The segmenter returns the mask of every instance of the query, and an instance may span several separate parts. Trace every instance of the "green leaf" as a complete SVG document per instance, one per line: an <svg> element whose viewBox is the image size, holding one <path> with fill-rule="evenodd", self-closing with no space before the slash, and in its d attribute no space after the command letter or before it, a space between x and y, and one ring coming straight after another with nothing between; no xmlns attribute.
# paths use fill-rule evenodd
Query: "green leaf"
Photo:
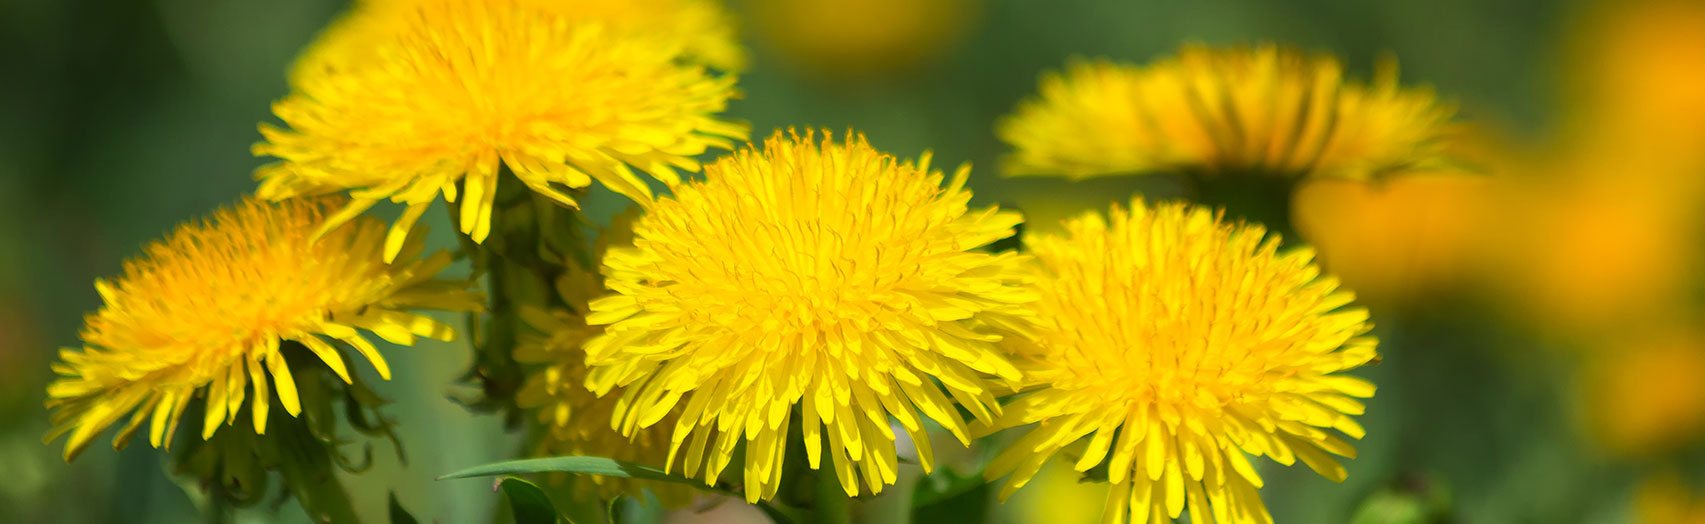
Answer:
<svg viewBox="0 0 1705 524"><path fill-rule="evenodd" d="M407 510L402 507L394 492L389 495L389 517L391 524L417 524L418 522Z"/></svg>
<svg viewBox="0 0 1705 524"><path fill-rule="evenodd" d="M526 480L515 477L505 477L499 483L499 487L509 501L513 516L517 524L555 524L559 521L558 514L548 497L538 486Z"/></svg>
<svg viewBox="0 0 1705 524"><path fill-rule="evenodd" d="M656 468L628 463L602 457L574 456L554 457L516 460L493 463L469 468L441 476L438 480L538 473L557 472L652 480L692 485L709 490L701 481L666 473Z"/></svg>

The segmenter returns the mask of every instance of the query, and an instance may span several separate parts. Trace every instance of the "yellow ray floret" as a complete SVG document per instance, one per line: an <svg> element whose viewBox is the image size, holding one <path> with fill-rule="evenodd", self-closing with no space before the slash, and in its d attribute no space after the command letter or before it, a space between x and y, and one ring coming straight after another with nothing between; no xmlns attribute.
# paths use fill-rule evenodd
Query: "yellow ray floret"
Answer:
<svg viewBox="0 0 1705 524"><path fill-rule="evenodd" d="M1400 87L1393 62L1385 62L1371 84L1345 81L1340 64L1331 56L1315 55L1273 45L1219 48L1191 45L1172 56L1141 67L1100 60L1073 62L1063 74L1044 75L1039 97L1027 100L998 124L998 135L1015 149L1006 166L1011 174L1083 177L1175 170L1209 173L1253 173L1277 176L1322 176L1360 179L1421 167L1447 164L1444 146L1453 129L1454 108L1438 103L1430 89Z"/></svg>
<svg viewBox="0 0 1705 524"><path fill-rule="evenodd" d="M698 171L694 157L711 148L728 148L746 136L746 128L717 116L735 93L733 76L711 76L700 66L679 63L680 43L666 38L642 38L595 19L573 16L523 0L411 0L401 7L384 2L363 5L312 51L293 79L294 91L272 109L288 127L261 126L265 141L255 146L255 153L281 160L257 171L261 196L273 199L348 190L353 202L331 222L332 226L386 198L408 206L392 234L399 239L441 193L446 201L460 200L459 227L479 242L490 233L493 201L501 165L532 190L571 207L577 203L566 189L587 187L594 180L637 201L649 200L652 192L637 171L672 185L679 182L678 170Z"/></svg>
<svg viewBox="0 0 1705 524"><path fill-rule="evenodd" d="M1104 512L1105 520L1164 522L1190 508L1192 523L1272 521L1256 490L1263 484L1248 456L1266 456L1287 466L1298 459L1329 479L1342 480L1347 472L1331 455L1354 457L1354 450L1338 433L1358 440L1365 431L1354 419L1374 391L1372 383L1341 373L1367 363L1376 356L1365 309L1347 308L1353 297L1319 272L1307 250L1278 253L1279 240L1258 226L1227 224L1207 209L1180 204L1149 206L1136 199L1128 209L1115 206L1108 220L1094 213L1069 221L1064 236L1046 235L1026 241L1038 262L1037 333L1032 342L1014 345L1031 392L1007 405L998 427L1036 424L986 470L990 479L1010 475L1005 493L1021 488L1048 459L1073 443L1088 441L1074 467L1081 472L1103 467L1111 486Z"/></svg>
<svg viewBox="0 0 1705 524"><path fill-rule="evenodd" d="M978 248L1011 235L1021 217L994 208L969 210L965 165L942 188L943 174L930 169L928 155L912 164L874 150L857 134L839 142L811 133L772 136L761 150L742 150L707 167L707 180L678 187L675 196L658 200L635 226L635 249L613 249L602 264L611 294L592 302L589 322L607 330L587 344L590 388L602 394L623 386L615 425L627 433L658 424L678 408L669 457L671 466L690 436L683 463L685 473L714 483L744 442L744 493L751 502L772 497L781 483L789 427L798 417L810 468L818 468L825 454L848 495L879 491L896 480L896 437L890 419L910 434L925 469L933 464L921 413L966 441L969 433L955 403L987 423L1000 412L994 395L1020 376L995 345L1006 334L1026 330L1030 292L1019 254L979 252Z"/></svg>
<svg viewBox="0 0 1705 524"><path fill-rule="evenodd" d="M54 439L69 433L65 454L68 460L81 451L94 436L131 414L113 442L119 448L147 421L150 441L154 447L169 445L181 414L194 396L205 398L202 438L213 436L221 423L234 424L250 388L254 431L264 434L272 395L294 417L301 409L291 371L280 351L281 342L299 343L347 381L350 373L335 344L349 345L388 379L389 367L362 329L393 343L411 345L418 336L451 340L453 328L409 309L471 310L482 301L461 283L433 279L452 260L446 252L421 259L421 235L409 236L396 263L381 262L386 226L370 219L359 219L311 240L343 199L332 197L270 204L249 199L208 219L183 225L167 237L146 247L142 256L125 263L124 274L116 280L95 282L104 306L86 318L82 349L64 349L53 369L61 376L48 387Z"/></svg>

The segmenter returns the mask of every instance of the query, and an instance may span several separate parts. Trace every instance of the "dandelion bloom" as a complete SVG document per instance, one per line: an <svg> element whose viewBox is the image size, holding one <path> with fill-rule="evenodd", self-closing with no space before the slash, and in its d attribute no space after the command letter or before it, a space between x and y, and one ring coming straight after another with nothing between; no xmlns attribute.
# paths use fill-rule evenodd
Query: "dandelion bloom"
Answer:
<svg viewBox="0 0 1705 524"><path fill-rule="evenodd" d="M773 135L761 151L746 149L706 167L706 181L687 184L655 203L635 225L635 249L613 249L602 263L611 294L592 302L589 322L607 330L586 345L592 389L602 394L623 386L615 424L626 433L656 425L677 408L668 462L671 466L689 436L683 471L713 484L744 442L744 490L749 501L771 498L780 486L788 432L797 411L809 466L818 469L825 453L846 493L878 492L896 480L896 438L890 417L908 432L926 471L933 461L920 412L968 443L968 430L959 408L988 423L1000 412L995 396L1020 377L995 344L1007 333L1024 331L1033 291L1026 290L1020 255L977 250L1012 234L1021 217L993 208L969 210L965 165L942 187L943 173L930 169L928 155L912 164L874 150L856 133L840 142L808 132Z"/></svg>
<svg viewBox="0 0 1705 524"><path fill-rule="evenodd" d="M72 459L97 434L134 412L113 442L119 448L147 421L150 443L157 448L170 443L179 418L193 397L205 398L202 438L210 438L221 424L234 424L250 387L254 432L264 434L272 395L294 417L301 409L294 381L280 349L283 342L300 344L347 382L349 374L336 342L352 347L387 380L391 370L362 329L393 343L411 346L417 337L451 340L453 328L409 309L469 310L481 302L463 283L433 279L452 260L447 252L419 259L423 246L420 234L407 238L396 263L381 262L386 226L369 219L359 219L314 238L342 199L333 197L272 203L250 200L215 213L210 219L184 225L125 264L123 275L114 281L95 281L104 306L85 319L83 350L63 349L54 370L61 376L48 387L54 438L69 433L65 456Z"/></svg>
<svg viewBox="0 0 1705 524"><path fill-rule="evenodd" d="M391 234L399 239L441 193L446 201L461 199L458 220L461 230L480 242L490 233L493 202L501 166L532 190L571 207L577 203L567 190L587 187L594 180L635 200L649 200L652 191L636 170L669 184L679 183L678 170L698 171L694 157L711 148L730 148L747 130L716 116L735 93L732 76L711 76L703 67L680 63L681 43L667 38L645 39L593 19L577 17L523 0L414 0L403 9L386 3L362 5L342 29L328 32L325 38L347 40L318 43L293 79L294 92L274 105L274 112L288 127L261 126L265 139L254 152L281 160L257 171L262 197L275 199L348 190L353 201L327 225L332 226L385 199L408 205Z"/></svg>
<svg viewBox="0 0 1705 524"><path fill-rule="evenodd" d="M1100 60L1073 62L1064 73L1044 75L1039 97L1025 101L998 125L998 135L1016 149L1008 160L1008 171L1017 175L1058 175L1081 177L1174 170L1210 173L1251 173L1281 176L1323 176L1361 179L1422 166L1446 164L1445 139L1452 131L1453 108L1438 103L1430 90L1399 87L1395 68L1387 62L1370 85L1345 81L1340 64L1334 58L1273 46L1214 48L1196 45L1184 47L1178 55L1141 67Z"/></svg>
<svg viewBox="0 0 1705 524"><path fill-rule="evenodd" d="M1037 424L988 466L989 479L1009 475L1005 495L1025 485L1049 458L1078 441L1088 441L1074 467L1080 472L1103 467L1112 486L1104 510L1106 519L1164 522L1190 508L1192 522L1272 522L1256 491L1263 484L1248 456L1266 456L1289 466L1298 458L1325 477L1341 481L1347 472L1330 454L1353 458L1355 449L1329 429L1357 439L1365 432L1352 416L1361 414L1375 386L1362 379L1340 373L1368 363L1376 354L1365 310L1344 308L1353 298L1332 279L1321 277L1308 250L1278 252L1279 240L1256 225L1228 224L1208 209L1180 204L1147 205L1135 199L1128 210L1115 206L1108 220L1094 212L1068 222L1064 236L1042 235L1027 242L1039 268L1036 337L1015 347L1029 392L1008 404L997 428Z"/></svg>

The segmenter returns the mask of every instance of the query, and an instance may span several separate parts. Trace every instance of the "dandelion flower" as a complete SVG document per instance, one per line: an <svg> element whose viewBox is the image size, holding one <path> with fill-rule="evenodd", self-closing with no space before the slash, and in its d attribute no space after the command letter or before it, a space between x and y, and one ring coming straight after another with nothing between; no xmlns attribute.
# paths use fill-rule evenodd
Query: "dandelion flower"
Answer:
<svg viewBox="0 0 1705 524"><path fill-rule="evenodd" d="M1109 220L1092 213L1070 221L1063 236L1044 235L1027 242L1039 265L1036 336L1014 346L1029 392L1008 404L997 427L1036 425L988 466L989 479L1009 475L1005 495L1025 485L1048 459L1074 443L1088 440L1074 466L1079 472L1103 467L1111 486L1104 512L1105 519L1163 522L1190 508L1192 522L1272 522L1256 491L1263 484L1248 456L1266 456L1287 466L1298 459L1329 479L1342 480L1347 472L1331 455L1354 457L1353 447L1331 431L1359 439L1365 432L1352 416L1361 414L1374 385L1343 373L1376 357L1365 310L1344 308L1353 298L1332 279L1321 277L1307 250L1278 252L1279 241L1258 226L1229 224L1207 209L1180 204L1147 205L1136 199L1128 209L1114 206Z"/></svg>
<svg viewBox="0 0 1705 524"><path fill-rule="evenodd" d="M689 436L683 471L713 484L744 442L744 490L749 502L774 497L780 484L789 429L797 417L809 466L817 470L826 455L846 493L878 492L896 480L896 437L890 417L908 432L926 471L933 461L920 412L968 443L968 430L959 408L988 424L999 411L995 396L1020 377L996 345L1005 334L1024 331L1030 298L1019 254L979 252L978 248L1011 235L1021 217L993 208L970 210L964 184L970 168L962 166L943 188L944 174L930 169L928 156L909 164L872 149L858 134L840 142L808 132L773 135L760 150L742 150L707 167L707 180L685 185L654 204L635 226L635 249L613 249L602 263L611 294L592 302L589 322L607 330L587 344L590 388L602 395L623 386L615 424L625 433L656 425L678 409L667 462L672 466Z"/></svg>
<svg viewBox="0 0 1705 524"><path fill-rule="evenodd" d="M254 430L264 435L273 394L292 417L302 410L293 378L280 349L281 343L299 343L347 382L349 372L335 344L347 344L373 365L382 378L390 379L389 366L362 329L396 344L412 345L417 337L451 340L452 327L407 309L467 310L478 307L479 297L459 283L432 278L452 261L446 252L417 259L424 247L420 235L409 236L396 263L380 262L386 226L366 218L312 239L342 199L333 197L271 204L251 199L215 213L210 219L183 225L164 239L147 246L142 257L126 262L121 278L95 281L104 306L86 318L82 350L64 349L53 369L61 376L48 388L54 438L70 433L64 454L69 461L95 436L134 411L113 442L121 448L145 421L149 424L149 441L156 448L170 443L179 418L193 397L202 396L206 404L201 436L211 438L221 423L234 424L249 387Z"/></svg>
<svg viewBox="0 0 1705 524"><path fill-rule="evenodd" d="M1446 163L1444 147L1454 109L1438 103L1430 90L1401 88L1393 64L1385 63L1371 84L1345 82L1340 64L1333 58L1270 45L1222 48L1186 45L1178 55L1141 67L1098 60L1071 63L1063 74L1047 74L1042 79L1040 97L1028 100L999 124L998 135L1016 149L1007 164L1011 174L1082 177L1175 170L1212 174L1247 173L1281 176L1320 176L1362 179L1418 167Z"/></svg>
<svg viewBox="0 0 1705 524"><path fill-rule="evenodd" d="M295 91L272 108L288 128L261 126L265 140L254 151L281 160L257 171L262 197L275 199L348 190L353 201L327 224L329 228L386 199L408 206L390 234L399 240L440 193L447 202L461 198L458 223L477 242L488 236L501 165L532 190L567 206L577 205L567 189L588 187L593 179L635 200L649 200L651 191L636 169L668 184L679 183L678 170L698 171L694 157L710 148L730 148L747 130L717 117L734 93L732 76L712 77L700 66L679 64L680 45L664 39L639 38L521 0L416 0L401 10L381 4L365 5L352 14L349 28L328 33L328 38L349 39L359 45L328 43L313 53L348 54L317 59L322 67L305 67L293 82ZM387 243L386 259L396 254L396 243Z"/></svg>

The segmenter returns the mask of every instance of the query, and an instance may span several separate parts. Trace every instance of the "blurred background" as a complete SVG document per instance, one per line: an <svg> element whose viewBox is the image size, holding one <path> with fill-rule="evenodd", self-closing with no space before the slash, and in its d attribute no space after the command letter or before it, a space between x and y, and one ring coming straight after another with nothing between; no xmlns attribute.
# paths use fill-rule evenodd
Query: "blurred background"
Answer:
<svg viewBox="0 0 1705 524"><path fill-rule="evenodd" d="M1373 310L1385 360L1364 373L1381 387L1363 421L1369 430L1345 484L1337 485L1301 468L1267 468L1263 496L1279 522L1705 522L1705 274L1699 265L1705 195L1705 2L1484 0L1241 0L734 0L754 62L731 114L753 124L755 138L787 125L863 130L877 147L907 157L933 148L939 166L971 161L976 199L1025 210L1033 230L1138 193L1162 197L1182 194L1178 178L1014 179L1000 177L994 121L1036 90L1038 75L1077 55L1145 62L1193 41L1221 44L1274 41L1337 54L1353 74L1366 78L1379 56L1397 57L1405 83L1432 86L1475 127L1462 145L1479 173L1414 177L1387 184L1311 183L1299 187L1290 206L1295 229ZM82 314L99 306L92 279L113 274L143 243L252 189L249 173L263 161L248 154L294 54L345 6L334 0L5 0L0 6L0 246L0 522L181 522L199 518L193 486L178 486L162 473L162 456L140 444L118 453L97 446L69 466L41 438L48 426L43 393L57 347L76 344ZM499 499L480 481L432 481L439 473L511 456L518 444L495 417L471 415L449 400L451 384L471 360L463 345L428 344L389 352L397 379L379 385L401 427L407 466L382 449L371 472L347 479L362 514L382 523L389 492L424 521L487 521ZM1061 469L1036 481L994 514L1013 522L1090 522L1098 517L1103 490ZM242 521L303 521L302 512L290 504L243 511ZM588 207L596 218L621 210L621 200L602 193ZM452 246L443 212L433 212L435 243Z"/></svg>

